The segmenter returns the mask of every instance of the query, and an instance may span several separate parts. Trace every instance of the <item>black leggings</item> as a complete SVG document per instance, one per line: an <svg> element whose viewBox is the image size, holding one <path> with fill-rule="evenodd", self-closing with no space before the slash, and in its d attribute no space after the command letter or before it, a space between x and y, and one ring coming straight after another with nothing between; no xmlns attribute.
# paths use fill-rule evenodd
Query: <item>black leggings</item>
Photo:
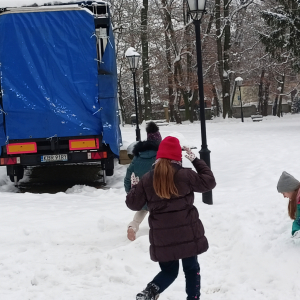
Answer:
<svg viewBox="0 0 300 300"><path fill-rule="evenodd" d="M183 270L185 274L186 282L186 292L188 296L188 299L200 299L200 267L196 256L187 258L183 258L182 261ZM152 282L156 284L159 288L159 293L161 293L171 285L178 275L179 267L179 260L174 260L176 261L162 262L159 263L161 270L155 277Z"/></svg>

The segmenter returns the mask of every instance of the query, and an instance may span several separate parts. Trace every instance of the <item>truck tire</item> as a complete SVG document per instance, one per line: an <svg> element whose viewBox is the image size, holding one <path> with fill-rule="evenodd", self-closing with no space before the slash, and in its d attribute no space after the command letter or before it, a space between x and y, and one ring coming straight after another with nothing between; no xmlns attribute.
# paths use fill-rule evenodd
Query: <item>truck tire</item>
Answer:
<svg viewBox="0 0 300 300"><path fill-rule="evenodd" d="M105 172L106 176L113 176L114 172L114 169L106 169Z"/></svg>
<svg viewBox="0 0 300 300"><path fill-rule="evenodd" d="M12 182L16 183L17 182L23 178L24 174L24 168L21 166L14 166L13 165L12 172L8 172L11 174L8 174L11 181Z"/></svg>

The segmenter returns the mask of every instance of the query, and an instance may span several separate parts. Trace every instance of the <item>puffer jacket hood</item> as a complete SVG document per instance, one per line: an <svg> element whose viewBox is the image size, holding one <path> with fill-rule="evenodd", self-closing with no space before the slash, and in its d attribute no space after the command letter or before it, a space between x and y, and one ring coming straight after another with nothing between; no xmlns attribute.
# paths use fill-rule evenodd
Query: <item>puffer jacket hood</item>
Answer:
<svg viewBox="0 0 300 300"><path fill-rule="evenodd" d="M141 156L147 152L146 156L149 155L150 155L151 158L153 154L155 151L155 156L159 146L159 142L149 141L139 141L134 147L132 152L134 156L139 157L137 156Z"/></svg>
<svg viewBox="0 0 300 300"><path fill-rule="evenodd" d="M131 174L133 173L141 179L144 174L151 170L156 158L157 151L159 146L159 142L149 141L139 141L134 147L132 153L135 155L131 163L126 172L126 175L124 179L124 183L125 191L128 193L131 187Z"/></svg>

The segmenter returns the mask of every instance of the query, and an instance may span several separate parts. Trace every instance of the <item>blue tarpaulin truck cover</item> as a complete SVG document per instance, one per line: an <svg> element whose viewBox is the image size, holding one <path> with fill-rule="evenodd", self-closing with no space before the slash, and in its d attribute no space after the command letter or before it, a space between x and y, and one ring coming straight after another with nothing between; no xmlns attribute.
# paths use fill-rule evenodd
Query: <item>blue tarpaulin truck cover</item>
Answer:
<svg viewBox="0 0 300 300"><path fill-rule="evenodd" d="M45 138L69 136L103 135L103 143L109 144L114 154L119 155L119 146L121 142L118 113L117 96L116 61L113 35L109 27L109 42L102 59L100 76L98 72L96 41L94 19L93 15L87 9L75 9L60 11L46 11L11 13L4 13L0 15L0 67L2 98L2 104L0 116L0 146L5 145L9 140L39 138Z"/></svg>

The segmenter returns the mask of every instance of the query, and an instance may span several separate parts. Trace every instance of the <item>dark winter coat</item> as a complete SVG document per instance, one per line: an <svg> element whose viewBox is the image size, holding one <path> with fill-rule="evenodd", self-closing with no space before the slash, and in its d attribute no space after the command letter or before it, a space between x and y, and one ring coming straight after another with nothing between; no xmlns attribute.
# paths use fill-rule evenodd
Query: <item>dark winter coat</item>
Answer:
<svg viewBox="0 0 300 300"><path fill-rule="evenodd" d="M137 175L141 179L144 174L151 170L156 158L157 151L159 146L159 142L149 141L139 141L134 147L133 151L134 157L132 161L127 170L126 175L124 179L124 186L127 193L131 190L131 175L134 171L136 177Z"/></svg>
<svg viewBox="0 0 300 300"><path fill-rule="evenodd" d="M133 210L138 211L147 203L150 214L149 219L150 233L149 231L150 247L150 256L153 261L165 262L198 255L208 250L208 243L204 233L204 228L199 218L198 212L194 204L194 192L206 192L212 190L216 185L214 176L210 169L203 160L197 158L192 162L197 171L197 173L191 169L184 168L176 164L172 164L176 171L174 177L174 181L180 196L177 197L173 196L169 199L162 199L157 196L153 187L153 170L144 175L138 184L132 187L126 199L126 203L129 208Z"/></svg>
<svg viewBox="0 0 300 300"><path fill-rule="evenodd" d="M296 198L297 196L297 204L296 217L294 221L293 220L292 229L292 234L293 236L295 232L300 230L300 190L299 188Z"/></svg>

